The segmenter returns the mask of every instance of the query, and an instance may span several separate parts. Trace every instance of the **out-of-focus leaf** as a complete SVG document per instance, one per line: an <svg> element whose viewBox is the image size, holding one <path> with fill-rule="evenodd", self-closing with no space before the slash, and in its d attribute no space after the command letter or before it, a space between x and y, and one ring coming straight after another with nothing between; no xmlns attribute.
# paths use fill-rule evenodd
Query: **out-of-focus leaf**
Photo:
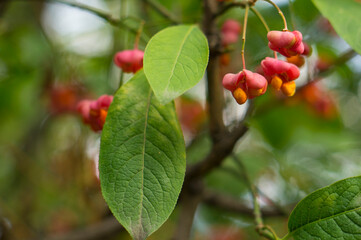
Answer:
<svg viewBox="0 0 361 240"><path fill-rule="evenodd" d="M361 34L360 16L361 12L361 2L354 0L333 1L325 0L313 0L313 2L323 15L328 18L334 28L339 35L356 51L361 55L361 40L360 42Z"/></svg>
<svg viewBox="0 0 361 240"><path fill-rule="evenodd" d="M295 2L294 0L293 7L294 13L303 20L309 22L313 20L317 17L319 13L318 11L312 3L312 1L310 0L296 0Z"/></svg>

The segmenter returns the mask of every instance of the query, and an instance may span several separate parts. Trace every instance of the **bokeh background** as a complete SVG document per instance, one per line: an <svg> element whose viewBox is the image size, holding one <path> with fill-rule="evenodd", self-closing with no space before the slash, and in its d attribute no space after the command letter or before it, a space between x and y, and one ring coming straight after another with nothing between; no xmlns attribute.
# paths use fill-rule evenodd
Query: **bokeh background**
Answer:
<svg viewBox="0 0 361 240"><path fill-rule="evenodd" d="M117 90L122 73L113 63L113 56L117 51L133 48L135 35L119 27L113 26L93 13L55 1L14 0L8 1L4 0L0 5L0 239L71 239L69 234L80 231L80 239L130 239L127 233L114 223L109 210L102 197L96 170L101 132L96 133L82 123L80 115L76 111L76 103L83 99L95 99L103 94L112 94ZM294 0L290 8L287 1L275 1L285 13L291 27L295 27L304 34L304 39L313 49L312 55L307 59L297 84L301 88L294 97L285 99L271 91L256 100L256 112L249 121L250 130L237 145L237 153L243 162L251 179L257 186L260 192L261 205L275 207L288 214L296 203L310 192L340 179L361 174L361 56L354 56L347 43L339 37L327 20L323 18L309 0ZM205 85L203 79L196 87L177 100L177 109L183 129L187 146L187 161L192 164L202 159L211 145L207 130L207 115L205 111ZM260 239L254 231L252 217L203 204L197 209L193 229L193 239ZM124 18L124 24L136 30L139 26L139 18L145 20L144 31L138 48L144 50L147 40L158 31L173 24L158 13L144 0L83 0L73 2L87 5L105 12L116 18ZM207 176L206 183L210 188L251 206L251 196L234 161L230 158L218 169ZM250 69L256 69L262 59L273 54L267 47L266 33L262 24L251 13L247 32L246 57ZM186 23L199 23L202 18L201 1L185 0L172 1L157 0ZM220 63L223 73L241 71L240 42L230 47L229 62ZM225 92L227 104L224 114L229 125L241 119L247 106L238 106L229 94ZM265 3L258 1L256 7L264 16L272 29L282 29L282 22L276 11ZM170 219L149 239L169 239L177 223L177 208ZM280 233L286 233L287 216L265 219ZM243 9L232 9L219 19L219 27L227 19L231 18L243 22ZM106 225L114 228L106 234L98 236L91 229L106 229ZM346 56L349 61L340 61L338 56ZM124 81L130 78L132 74L123 74ZM308 82L320 79L314 85Z"/></svg>

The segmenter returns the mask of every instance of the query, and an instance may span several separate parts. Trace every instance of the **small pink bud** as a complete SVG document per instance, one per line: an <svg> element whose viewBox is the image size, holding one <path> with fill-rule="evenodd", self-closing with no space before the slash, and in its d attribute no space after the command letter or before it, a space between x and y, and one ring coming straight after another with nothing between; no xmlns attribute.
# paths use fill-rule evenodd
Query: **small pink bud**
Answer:
<svg viewBox="0 0 361 240"><path fill-rule="evenodd" d="M228 90L232 92L233 96L239 104L243 104L248 98L251 99L255 97L259 96L265 93L267 89L268 83L266 79L261 75L257 73L254 73L248 70L244 70L237 74L229 73L225 75L222 82L224 87Z"/></svg>
<svg viewBox="0 0 361 240"><path fill-rule="evenodd" d="M230 19L228 20L227 20L223 23L221 31L223 32L221 33L229 33L229 32L239 35L241 31L241 26L239 22L235 20Z"/></svg>
<svg viewBox="0 0 361 240"><path fill-rule="evenodd" d="M288 32L290 31L272 31L268 32L267 37L269 41L269 45L270 49L274 50L287 57L293 56L295 55L302 54L304 51L304 47L302 41L302 34L298 31Z"/></svg>
<svg viewBox="0 0 361 240"><path fill-rule="evenodd" d="M130 73L134 73L141 69L143 66L143 62L144 52L140 50L136 49L132 49L134 50L126 50L119 52L115 55L114 60L115 64L119 67L125 72Z"/></svg>
<svg viewBox="0 0 361 240"><path fill-rule="evenodd" d="M241 31L241 26L239 22L235 20L230 19L228 20L227 20L223 23L221 31L222 31L222 44L225 46L235 43L238 41L239 35Z"/></svg>

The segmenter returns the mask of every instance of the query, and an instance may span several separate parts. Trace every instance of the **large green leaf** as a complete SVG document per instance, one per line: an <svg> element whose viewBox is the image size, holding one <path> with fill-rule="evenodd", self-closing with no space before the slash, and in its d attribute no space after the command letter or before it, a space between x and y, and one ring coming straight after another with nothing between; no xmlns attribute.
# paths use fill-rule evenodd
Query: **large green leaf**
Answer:
<svg viewBox="0 0 361 240"><path fill-rule="evenodd" d="M163 30L156 34L150 41L145 49L144 64L144 71L151 86L156 96L161 103L166 103L179 96L199 82L203 76L207 67L209 51L207 39L197 26L193 25L179 25L181 26L170 27Z"/></svg>
<svg viewBox="0 0 361 240"><path fill-rule="evenodd" d="M339 35L356 51L361 55L361 26L360 22L361 8L361 2L357 0L312 0L316 6L325 17L328 18L334 28Z"/></svg>
<svg viewBox="0 0 361 240"><path fill-rule="evenodd" d="M287 239L292 236L295 240L334 239L350 240L361 239L361 177L355 177L342 180L324 188L318 190L309 195L298 204L291 214L288 223L289 234L283 239Z"/></svg>
<svg viewBox="0 0 361 240"><path fill-rule="evenodd" d="M156 100L143 72L142 70L117 92L111 105L102 134L100 150L100 161L99 168L102 192L105 199L114 215L118 220L136 240L144 239L160 227L169 216L175 206L183 182L185 171L185 145L173 102L163 106Z"/></svg>

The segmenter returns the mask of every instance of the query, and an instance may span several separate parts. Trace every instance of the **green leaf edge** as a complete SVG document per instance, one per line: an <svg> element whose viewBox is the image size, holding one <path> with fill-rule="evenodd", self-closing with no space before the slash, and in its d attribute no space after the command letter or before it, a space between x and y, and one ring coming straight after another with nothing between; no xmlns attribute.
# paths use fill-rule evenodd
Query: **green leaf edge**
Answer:
<svg viewBox="0 0 361 240"><path fill-rule="evenodd" d="M356 176L354 177L353 177L342 179L331 184L316 190L309 194L300 201L294 208L289 217L290 220L292 216L292 213L293 215L295 209L307 198L312 195L318 192L338 184L341 182L353 179L360 179L361 181L361 176ZM360 207L350 210L334 215L309 223L308 223L300 228L298 228L298 229L288 233L287 235L280 239L282 240L286 240L293 236L294 233L298 231L303 227L307 225L312 224L316 222L331 218L348 212L361 209L361 205Z"/></svg>
<svg viewBox="0 0 361 240"><path fill-rule="evenodd" d="M320 8L318 4L317 0L311 0L313 4L321 14L321 15L329 21L336 32L353 50L359 54L361 54L361 48L357 48L357 49L352 46L355 44L350 44L349 42L349 38L347 38L347 39L343 37L343 34L340 34L338 28L334 27L334 22L336 22L337 21L333 19L329 19L328 16L327 18L325 13L324 15L324 9ZM356 1L358 0L353 0Z"/></svg>
<svg viewBox="0 0 361 240"><path fill-rule="evenodd" d="M181 25L173 26L163 29L155 34L149 41L144 51L144 59L146 59L148 54L147 53L147 49L150 44L154 39L155 36L161 33L170 29L171 28L175 28L181 26L189 26L194 28L198 28L198 30L203 34L201 34L203 38L207 44L208 45L207 50L207 65L206 63L203 70L201 71L205 73L206 70L208 65L210 52L209 47L208 39L207 38L197 24L183 24ZM175 99L176 97L169 100L169 99L164 101L155 93L151 84L148 79L146 69L147 68L143 67L145 76L146 76L149 84L152 89L154 94L159 102L164 105ZM199 79L195 85L204 77L204 73L203 76ZM191 87L184 91L187 91L193 87ZM174 64L174 68L175 66L177 64Z"/></svg>
<svg viewBox="0 0 361 240"><path fill-rule="evenodd" d="M117 90L114 94L114 97L120 90L121 92L122 87L124 86L135 77L139 77L138 75L144 74L145 79L146 77L146 76L143 69L133 75L130 80ZM131 229L129 229L121 224L121 222L118 218L113 212L113 211L109 206L109 209L113 215L122 227L124 227L126 230L131 236L134 239L131 233L132 233ZM176 201L172 211L170 211L167 217L160 225L161 226L167 221L174 210L177 204L177 201ZM102 196L104 199L107 205L108 205L108 196L107 198L104 194L101 182L100 183L100 184ZM149 93L150 91L150 96L154 94L155 97L155 95L153 91L150 86ZM156 229L152 232L150 232L146 238L147 238L152 234L160 228ZM176 117L176 121L177 121L179 128L180 126L180 122L178 117ZM180 127L180 132L184 140L184 137L182 129ZM181 191L182 191L183 185L182 183L182 187L179 190L178 197L178 199ZM172 106L173 104L174 112L176 108L175 106L175 104L174 100ZM186 155L184 158L185 162L186 160ZM184 176L183 178L183 184L184 182ZM105 122L104 127L106 123L107 125L107 122ZM151 102L151 98L147 97L149 98ZM150 85L148 81L149 87ZM150 106L150 101L149 104ZM184 175L185 177L185 172Z"/></svg>

